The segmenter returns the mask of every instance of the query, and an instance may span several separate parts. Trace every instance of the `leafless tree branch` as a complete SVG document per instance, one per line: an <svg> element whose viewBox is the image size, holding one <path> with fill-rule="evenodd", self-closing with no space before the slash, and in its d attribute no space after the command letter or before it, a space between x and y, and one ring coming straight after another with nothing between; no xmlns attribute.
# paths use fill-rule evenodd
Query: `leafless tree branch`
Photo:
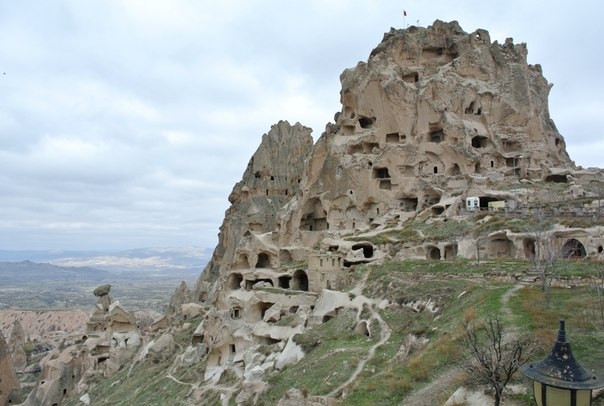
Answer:
<svg viewBox="0 0 604 406"><path fill-rule="evenodd" d="M493 390L495 397L495 406L500 404L504 389L514 374L530 357L535 351L536 345L534 340L525 336L513 337L506 340L505 328L499 315L488 314L482 324L469 322L463 322L463 341L468 352L469 358L465 366L473 381L480 384L485 384Z"/></svg>

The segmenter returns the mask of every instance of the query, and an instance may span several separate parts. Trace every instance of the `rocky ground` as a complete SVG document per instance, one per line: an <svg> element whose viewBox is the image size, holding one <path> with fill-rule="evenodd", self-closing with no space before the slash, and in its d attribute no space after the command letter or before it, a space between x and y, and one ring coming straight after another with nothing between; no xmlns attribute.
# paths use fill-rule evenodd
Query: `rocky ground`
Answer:
<svg viewBox="0 0 604 406"><path fill-rule="evenodd" d="M76 309L72 310L0 310L0 329L5 337L9 337L13 325L16 320L20 322L26 334L26 340L37 341L49 339L53 339L62 334L73 332L79 329L84 329L89 316L89 311L81 309Z"/></svg>

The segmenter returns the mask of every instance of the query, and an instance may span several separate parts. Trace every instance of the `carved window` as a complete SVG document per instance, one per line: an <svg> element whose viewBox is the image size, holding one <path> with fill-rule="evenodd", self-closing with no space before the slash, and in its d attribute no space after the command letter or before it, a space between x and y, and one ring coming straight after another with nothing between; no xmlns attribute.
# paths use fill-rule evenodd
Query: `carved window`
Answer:
<svg viewBox="0 0 604 406"><path fill-rule="evenodd" d="M439 143L444 141L445 137L444 131L442 129L438 129L440 130L431 131L429 135L429 140L430 142Z"/></svg>
<svg viewBox="0 0 604 406"><path fill-rule="evenodd" d="M390 178L390 174L389 173L388 168L377 168L377 167L373 169L373 172L374 178L381 179L386 179Z"/></svg>
<svg viewBox="0 0 604 406"><path fill-rule="evenodd" d="M375 117L365 117L363 116L358 119L359 123L362 128L367 129L372 128L375 122Z"/></svg>

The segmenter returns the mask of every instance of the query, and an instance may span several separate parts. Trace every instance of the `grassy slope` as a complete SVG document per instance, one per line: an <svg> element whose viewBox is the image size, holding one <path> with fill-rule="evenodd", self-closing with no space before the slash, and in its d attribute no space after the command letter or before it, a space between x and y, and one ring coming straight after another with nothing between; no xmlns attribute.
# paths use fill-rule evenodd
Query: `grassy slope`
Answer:
<svg viewBox="0 0 604 406"><path fill-rule="evenodd" d="M486 273L515 273L525 271L530 265L523 261L489 262L477 265L464 261L442 262L406 261L402 262L389 262L379 266L368 266L355 270L351 280L358 280L363 273L370 272L364 294L370 297L385 297L399 304L430 298L443 307L435 316L427 311L417 313L406 307L389 307L380 312L393 332L389 340L366 365L356 386L343 401L342 405L403 405L406 396L458 366L465 355L459 341L459 327L463 318L479 318L490 312L502 312L502 297L514 284L483 280L477 276ZM538 287L525 287L513 295L506 306L505 318L510 329L535 335L542 345L543 351L535 357L536 361L546 356L555 339L560 317L567 319L567 335L577 357L586 368L604 369L604 323L596 290L588 288L580 289L552 289L552 305L546 309L543 295ZM299 341L310 340L318 343L303 361L270 378L271 388L262 398L265 405L270 405L290 387L302 388L310 394L325 395L346 378L336 371L351 371L361 353L355 354L354 350L371 345L377 338L355 337L347 320L350 316L344 313L316 328L308 330ZM434 396L437 403L442 404L463 381L464 375L458 372L451 381L451 386L440 387ZM410 335L430 339L425 346L409 346ZM584 273L585 267L576 262L577 269L570 265L564 268L571 274ZM338 355L321 364L336 347L340 349ZM515 400L532 404L529 396L520 396ZM601 266L591 263L590 268Z"/></svg>
<svg viewBox="0 0 604 406"><path fill-rule="evenodd" d="M363 295L374 298L386 298L396 305L377 310L392 332L389 340L377 350L375 357L367 362L357 381L343 401L342 405L400 405L413 392L437 380L448 371L454 371L465 354L459 340L460 323L465 318L479 318L488 312L502 312L502 296L515 285L482 278L483 274L517 273L527 270L531 265L522 261L487 262L477 265L467 261L407 261L357 267L349 271L350 287L367 275ZM546 309L543 295L537 286L519 289L506 304L505 318L510 327L519 332L531 332L543 345L544 351L535 357L536 361L544 357L555 339L559 318L567 319L567 334L576 356L585 367L596 368L604 374L604 321L599 296L594 288L570 289L566 288L552 289L552 305ZM269 388L258 401L258 405L274 405L288 389L294 387L312 395L325 395L346 381L360 360L379 339L379 324L370 325L371 337L354 333L355 311L341 311L338 315L296 337L296 341L308 351L307 356L298 363L268 377ZM173 371L173 376L183 383L167 378L173 359L158 364L144 363L135 365L130 372L125 368L109 379L98 378L89 391L95 405L109 405L220 404L217 392L209 390L202 399L193 399L192 387L203 382L203 364ZM452 372L453 378L438 387L433 395L436 402L442 404L464 380L463 373ZM416 312L400 304L430 299L441 308L436 314L426 311ZM570 274L585 273L586 269L603 271L604 264L570 263L562 269ZM195 319L190 328L174 336L182 351L190 342L192 332L198 323ZM427 339L426 345L415 345L412 337ZM528 405L532 404L529 395L515 399ZM79 404L74 398L68 405ZM235 404L233 395L229 404ZM221 382L227 387L231 382Z"/></svg>

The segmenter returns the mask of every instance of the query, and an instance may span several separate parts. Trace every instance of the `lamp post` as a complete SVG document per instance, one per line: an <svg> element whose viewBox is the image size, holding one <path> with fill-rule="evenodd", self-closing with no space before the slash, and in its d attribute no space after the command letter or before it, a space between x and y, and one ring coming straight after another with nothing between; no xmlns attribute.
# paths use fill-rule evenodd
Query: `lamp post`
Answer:
<svg viewBox="0 0 604 406"><path fill-rule="evenodd" d="M550 355L540 362L527 363L520 369L524 375L533 380L533 389L536 402L538 406L591 406L592 390L597 388L604 387L604 378L596 375L582 367L572 355L570 344L566 341L565 322L561 320L557 338Z"/></svg>

